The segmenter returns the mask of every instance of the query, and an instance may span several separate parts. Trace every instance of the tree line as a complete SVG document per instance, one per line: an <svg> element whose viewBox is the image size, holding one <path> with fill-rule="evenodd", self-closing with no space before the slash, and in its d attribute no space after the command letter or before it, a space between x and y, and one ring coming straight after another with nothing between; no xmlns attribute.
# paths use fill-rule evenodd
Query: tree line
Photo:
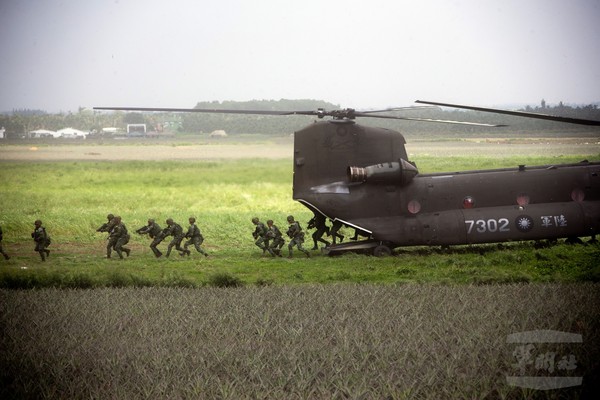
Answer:
<svg viewBox="0 0 600 400"><path fill-rule="evenodd" d="M77 112L69 113L50 114L40 110L15 110L11 113L0 115L0 128L5 128L5 138L18 138L26 136L28 132L38 129L58 130L67 127L72 127L85 131L101 133L105 127L114 127L125 131L126 124L137 123L145 123L150 131L169 131L184 134L209 133L216 130L223 130L231 134L241 134L252 133L277 135L290 134L315 120L313 116L280 116L188 113L99 112L90 109L80 108ZM580 126L482 112L433 108L427 109L401 111L386 113L401 117L450 120L509 125L508 130L515 132L536 132L582 130ZM340 109L339 105L319 100L302 99L298 100L276 100L228 101L198 102L194 108L217 109L283 111L295 110L312 111L322 108L326 110ZM362 118L361 124L392 129L408 134L461 134L494 132L489 128L457 126L453 125L369 118ZM600 111L597 104L582 106L569 106L562 103L550 107L543 99L539 105L523 107L522 111L596 120L600 120ZM598 128L587 128L595 132Z"/></svg>

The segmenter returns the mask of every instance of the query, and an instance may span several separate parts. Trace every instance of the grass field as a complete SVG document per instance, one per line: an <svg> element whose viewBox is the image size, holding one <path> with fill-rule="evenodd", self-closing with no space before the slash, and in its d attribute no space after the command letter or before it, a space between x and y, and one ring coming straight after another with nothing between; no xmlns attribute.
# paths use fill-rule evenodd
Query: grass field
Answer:
<svg viewBox="0 0 600 400"><path fill-rule="evenodd" d="M487 399L588 398L597 389L600 293L600 247L559 245L537 248L531 243L456 247L448 251L427 247L399 249L393 257L379 258L352 254L330 258L313 251L313 258L271 259L253 245L251 217L271 218L282 227L289 213L306 223L311 214L291 199L291 161L289 157L220 159L214 155L202 161L182 156L179 147L144 146L140 151L152 161L126 160L128 152L103 146L79 154L67 145L56 159L53 146L40 150L0 148L0 154L22 154L1 164L0 224L4 231L4 249L13 257L0 261L0 398L370 398L410 399L470 398ZM147 238L132 234L131 258L105 260L105 235L94 232L109 212L120 214L131 232L152 217L162 225L169 216L184 225L190 215L197 216L210 257L154 259ZM583 377L583 384L569 389L541 391L507 385L507 376L523 374L515 366L517 346L507 343L508 334L545 329L582 334L584 344L536 347L535 358L555 352L557 364L563 356L577 357L577 367L565 375ZM539 157L499 151L473 152L464 157L447 154L450 145L430 144L410 149L422 173L600 159L594 146L587 153L554 145L549 148L538 145ZM30 238L34 219L42 219L53 240L50 258L42 264ZM527 366L527 375L555 375L534 363ZM28 160L29 152L53 154Z"/></svg>
<svg viewBox="0 0 600 400"><path fill-rule="evenodd" d="M310 260L300 258L298 252L295 259L269 259L253 243L251 218L256 215L264 221L270 218L285 230L285 217L291 213L304 224L311 216L309 211L291 199L291 168L289 159L233 159L224 161L131 161L11 162L2 164L2 181L7 189L0 199L0 223L4 231L4 248L13 256L9 262L1 261L0 285L7 287L36 287L43 286L76 287L177 285L182 286L202 286L226 274L239 284L269 284L345 282L434 282L457 283L530 282L598 280L599 246L572 246L564 245L535 249L532 243L457 247L445 253L436 248L401 248L395 257L380 259L359 255L330 258L315 252ZM154 218L161 226L170 217L185 227L189 216L195 216L206 239L204 245L211 256L206 260L197 253L190 258L155 259L148 246L149 239L132 232L145 225L148 218ZM120 215L132 234L132 256L124 260L105 260L106 234L95 233L95 229L103 223L108 212ZM518 165L519 158L443 157L423 155L415 158L422 171L430 172ZM30 238L34 220L40 218L52 237L51 256L46 263L41 263ZM530 164L579 161L583 156L554 157L529 158ZM348 238L353 231L344 232ZM305 245L312 246L310 239Z"/></svg>

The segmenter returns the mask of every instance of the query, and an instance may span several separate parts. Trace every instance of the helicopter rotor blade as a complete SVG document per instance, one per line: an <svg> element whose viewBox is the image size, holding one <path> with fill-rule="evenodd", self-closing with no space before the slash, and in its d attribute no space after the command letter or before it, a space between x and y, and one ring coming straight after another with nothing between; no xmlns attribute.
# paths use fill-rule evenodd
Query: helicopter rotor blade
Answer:
<svg viewBox="0 0 600 400"><path fill-rule="evenodd" d="M447 124L464 125L474 126L489 127L504 127L509 126L502 124L491 124L470 122L460 121L447 120L431 119L421 118L403 117L384 115L373 115L367 114L365 115L361 112L356 112L355 115L357 117L367 117L374 118L391 119L424 122L443 123Z"/></svg>
<svg viewBox="0 0 600 400"><path fill-rule="evenodd" d="M184 108L141 107L94 107L95 110L123 111L152 112L196 113L244 114L249 115L267 115L276 116L297 115L314 116L321 118L328 116L338 120L347 119L353 120L357 117L362 117L386 119L404 120L452 124L476 126L495 127L501 127L506 125L497 125L480 123L431 119L404 117L385 115L377 115L374 113L410 110L427 108L428 109L438 107L424 106L411 106L409 107L399 107L380 110L356 111L353 109L345 109L328 111L321 109L314 111L279 111L257 110L210 109Z"/></svg>
<svg viewBox="0 0 600 400"><path fill-rule="evenodd" d="M393 107L384 109L374 110L361 110L359 111L361 114L387 112L403 111L412 110L426 110L439 109L439 107L435 106L408 106L404 107Z"/></svg>
<svg viewBox="0 0 600 400"><path fill-rule="evenodd" d="M533 113L529 112L517 111L478 107L454 104L436 102L417 100L416 103L426 104L438 106L472 110L477 111L487 112L510 115L530 118L548 120L590 126L600 126L600 121L576 118L555 116L553 115Z"/></svg>
<svg viewBox="0 0 600 400"><path fill-rule="evenodd" d="M122 111L155 112L193 113L210 113L233 114L267 115L279 116L284 115L318 115L318 111L279 111L257 110L244 110L222 109L208 109L186 108L171 108L149 107L94 107L93 110Z"/></svg>

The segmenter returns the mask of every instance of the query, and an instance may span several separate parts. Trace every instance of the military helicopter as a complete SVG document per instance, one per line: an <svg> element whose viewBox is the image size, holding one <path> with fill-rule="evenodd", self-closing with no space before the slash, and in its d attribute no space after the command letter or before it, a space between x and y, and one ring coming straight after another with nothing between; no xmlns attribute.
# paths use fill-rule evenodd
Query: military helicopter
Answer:
<svg viewBox="0 0 600 400"><path fill-rule="evenodd" d="M398 131L360 125L354 120L364 117L486 126L506 126L463 122L404 117L380 113L409 109L414 107L394 108L370 111L358 111L353 109L304 111L282 111L117 107L94 107L98 110L184 112L316 116L319 120L295 132L293 163L293 197L317 215L321 215L337 224L352 227L370 237L366 240L338 244L326 248L326 253L332 255L347 251L369 252L376 256L390 255L396 247L421 245L436 246L566 238L595 237L600 231L600 162L530 166L521 165L509 168L421 174L415 163L408 159L404 138ZM600 127L600 121L564 117L532 113L417 100L416 103L439 107L450 107Z"/></svg>

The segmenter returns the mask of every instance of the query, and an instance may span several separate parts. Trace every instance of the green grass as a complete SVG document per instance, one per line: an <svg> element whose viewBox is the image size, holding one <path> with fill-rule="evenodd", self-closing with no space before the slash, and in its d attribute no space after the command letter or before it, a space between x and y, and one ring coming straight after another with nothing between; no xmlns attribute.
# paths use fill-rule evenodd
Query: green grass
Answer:
<svg viewBox="0 0 600 400"><path fill-rule="evenodd" d="M292 166L290 160L253 159L216 162L162 161L2 163L1 180L5 188L0 199L0 224L4 231L4 248L12 257L10 261L0 261L0 287L28 287L179 286L198 286L214 284L217 274L227 274L245 284L284 284L350 282L406 283L419 282L484 284L498 282L598 281L600 274L597 264L600 254L598 246L557 246L535 250L530 242L505 245L501 251L496 245L455 247L450 253L428 248L402 248L396 256L382 259L353 254L330 258L313 251L310 261L297 251L293 260L265 257L253 243L251 218L256 215L264 221L270 218L285 229L285 217L292 213L305 225L311 215L308 210L291 199ZM180 258L176 253L169 259L155 259L148 247L149 239L132 232L146 223L147 218L154 218L164 227L166 218L172 218L186 228L188 216L195 216L206 239L203 245L212 256L207 259L194 252L191 258ZM95 229L104 222L107 213L120 214L132 234L132 256L124 260L104 260L106 234L95 233ZM422 172L514 166L522 161L515 158L425 157L415 159ZM51 256L46 263L41 263L30 238L34 219L42 219L53 240ZM534 157L529 164L550 164L560 162L576 162L585 157ZM313 241L307 241L304 246L311 247ZM167 241L158 246L165 249Z"/></svg>
<svg viewBox="0 0 600 400"><path fill-rule="evenodd" d="M588 399L598 392L600 284L582 283L578 284L438 285L385 285L367 284L301 285L236 288L126 288L87 290L64 290L48 289L21 291L0 289L0 398L170 399L174 398L235 399ZM583 343L536 343L524 372L519 372L517 349L524 346L506 341L510 334L546 329L581 334ZM557 390L537 391L508 385L506 376L583 377L582 385ZM563 355L576 357L576 369L562 372L556 368ZM550 375L536 360L552 351L554 370ZM230 282L230 278L221 276L219 282Z"/></svg>
<svg viewBox="0 0 600 400"><path fill-rule="evenodd" d="M251 217L272 218L282 227L290 212L305 223L311 216L308 210L291 200L291 160L249 160L216 162L91 162L1 163L0 224L4 231L4 248L13 258L0 261L0 395L5 398L346 398L586 398L597 392L599 283L600 273L600 245L574 246L561 244L536 249L532 243L455 247L448 251L425 247L399 249L393 257L381 258L355 254L327 258L314 251L310 260L299 254L292 260L265 257L253 243ZM584 377L582 386L555 391L534 391L506 385L506 376L515 375L515 345L506 342L511 333L547 329L583 334L584 343L566 348L547 347L577 356L577 369L571 374ZM147 238L132 234L131 258L104 260L106 234L95 233L109 212L120 214L131 232L153 217L162 225L169 216L184 225L190 215L196 216L206 239L204 246L212 256L207 259L194 252L191 258L154 259ZM415 158L422 173L519 165L523 161L516 158L425 157ZM53 238L51 257L43 264L34 250L30 235L34 219L41 218ZM529 165L579 161L581 157L539 158L528 159ZM540 375L532 364L526 373Z"/></svg>

